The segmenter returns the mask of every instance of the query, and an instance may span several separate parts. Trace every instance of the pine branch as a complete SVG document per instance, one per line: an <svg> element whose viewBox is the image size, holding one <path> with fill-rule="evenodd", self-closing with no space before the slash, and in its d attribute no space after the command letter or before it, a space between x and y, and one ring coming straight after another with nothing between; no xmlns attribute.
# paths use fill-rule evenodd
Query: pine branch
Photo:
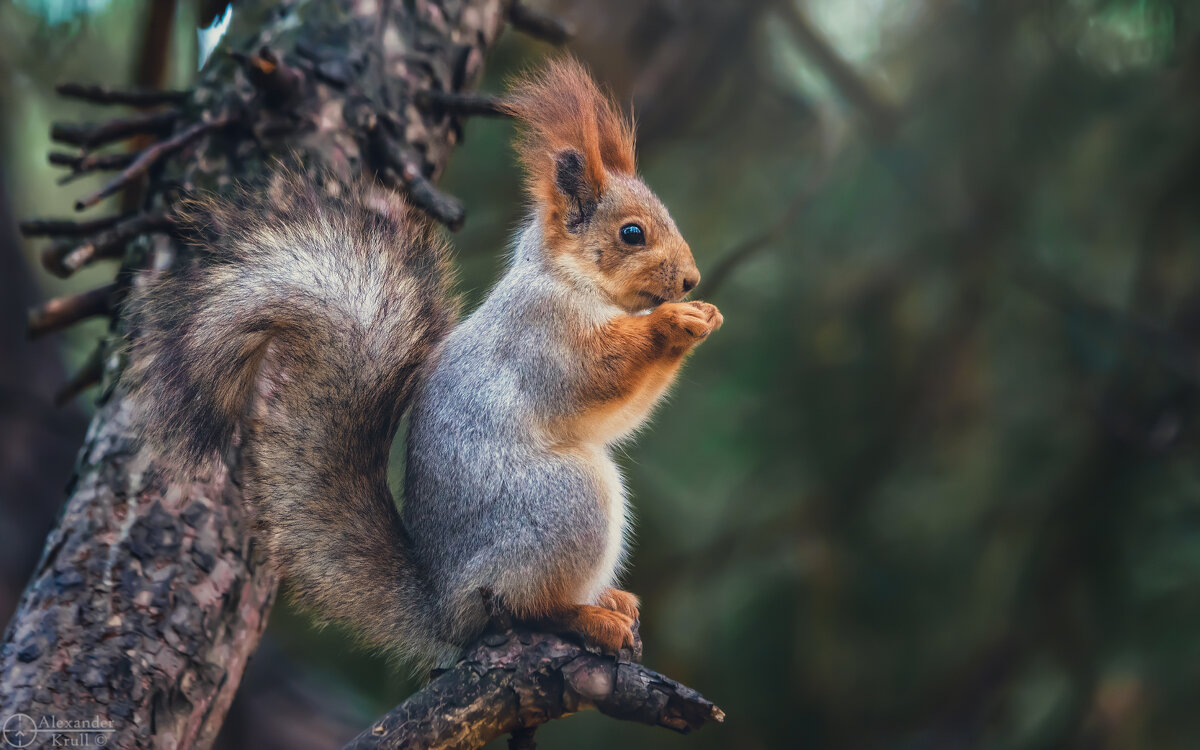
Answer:
<svg viewBox="0 0 1200 750"><path fill-rule="evenodd" d="M50 164L57 166L66 166L71 170L68 174L58 179L58 185L64 185L84 175L94 171L116 171L128 167L138 155L134 153L95 154L86 152L76 155L59 152L51 152L48 156Z"/></svg>
<svg viewBox="0 0 1200 750"><path fill-rule="evenodd" d="M380 127L373 130L373 147L383 164L379 175L394 187L404 191L412 204L452 230L460 229L465 219L465 209L458 199L438 189L418 165L418 158L410 153L397 141L386 134L386 128Z"/></svg>
<svg viewBox="0 0 1200 750"><path fill-rule="evenodd" d="M129 213L79 222L69 220L49 219L37 219L22 221L19 226L21 234L26 237L39 236L84 236L96 233L110 228L134 215Z"/></svg>
<svg viewBox="0 0 1200 750"><path fill-rule="evenodd" d="M394 709L346 746L345 750L373 750L439 748L477 748L504 734L515 733L516 747L531 747L532 731L540 724L592 707L611 717L689 733L709 722L724 722L724 712L694 690L634 662L588 650L562 637L518 628L486 636L468 650L463 659Z"/></svg>
<svg viewBox="0 0 1200 750"><path fill-rule="evenodd" d="M493 95L474 93L469 94L430 90L416 92L414 99L417 106L427 111L466 116L509 117L501 108L501 99Z"/></svg>
<svg viewBox="0 0 1200 750"><path fill-rule="evenodd" d="M113 119L102 123L54 123L51 128L51 138L56 141L89 149L141 134L162 132L170 128L178 118L178 112L173 110L142 113L126 118Z"/></svg>
<svg viewBox="0 0 1200 750"><path fill-rule="evenodd" d="M54 299L31 311L29 316L28 331L30 338L34 338L69 327L85 319L110 314L115 307L115 299L118 288L118 284L111 284L76 295Z"/></svg>

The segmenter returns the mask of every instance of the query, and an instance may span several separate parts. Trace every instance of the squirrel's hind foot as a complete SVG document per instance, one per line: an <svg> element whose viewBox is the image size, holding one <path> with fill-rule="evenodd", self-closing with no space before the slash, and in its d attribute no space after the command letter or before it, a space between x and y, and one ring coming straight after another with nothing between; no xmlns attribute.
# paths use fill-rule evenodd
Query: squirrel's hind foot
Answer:
<svg viewBox="0 0 1200 750"><path fill-rule="evenodd" d="M609 587L604 590L597 599L597 605L603 608L615 611L625 615L636 622L640 617L639 607L640 603L638 596L618 588Z"/></svg>
<svg viewBox="0 0 1200 750"><path fill-rule="evenodd" d="M562 633L572 633L580 636L589 644L594 645L607 652L618 653L622 648L635 649L635 637L633 632L634 618L615 610L600 606L571 604L556 606L549 611L544 610L537 616L519 619L535 627Z"/></svg>
<svg viewBox="0 0 1200 750"><path fill-rule="evenodd" d="M579 634L587 641L608 652L617 653L623 648L633 649L635 640L633 632L634 618L615 610L591 605L578 605L561 626L570 631Z"/></svg>

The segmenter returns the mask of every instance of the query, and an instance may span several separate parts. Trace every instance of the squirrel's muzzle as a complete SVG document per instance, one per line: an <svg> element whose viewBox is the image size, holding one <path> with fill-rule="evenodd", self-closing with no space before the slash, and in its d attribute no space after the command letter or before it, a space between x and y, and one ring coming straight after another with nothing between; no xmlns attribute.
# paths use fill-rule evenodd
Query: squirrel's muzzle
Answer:
<svg viewBox="0 0 1200 750"><path fill-rule="evenodd" d="M671 296L677 300L681 299L691 292L700 283L701 275L691 255L690 251L685 249L685 257L679 259L676 264L675 271L671 276L676 288L670 290Z"/></svg>

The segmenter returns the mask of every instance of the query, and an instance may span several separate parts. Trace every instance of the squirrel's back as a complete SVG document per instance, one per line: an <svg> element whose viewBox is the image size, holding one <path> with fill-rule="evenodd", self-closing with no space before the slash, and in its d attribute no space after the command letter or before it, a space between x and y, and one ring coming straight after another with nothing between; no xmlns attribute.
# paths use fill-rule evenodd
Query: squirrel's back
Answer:
<svg viewBox="0 0 1200 750"><path fill-rule="evenodd" d="M431 223L389 190L327 178L320 180L280 171L264 190L241 189L234 197L190 201L181 216L198 236L195 257L148 280L132 296L131 364L124 379L138 409L141 429L182 470L205 465L222 456L241 429L247 497L255 509L261 534L297 594L327 619L351 619L368 641L428 657L442 640L422 575L412 560L386 479L389 447L421 367L453 324L456 313L446 246Z"/></svg>

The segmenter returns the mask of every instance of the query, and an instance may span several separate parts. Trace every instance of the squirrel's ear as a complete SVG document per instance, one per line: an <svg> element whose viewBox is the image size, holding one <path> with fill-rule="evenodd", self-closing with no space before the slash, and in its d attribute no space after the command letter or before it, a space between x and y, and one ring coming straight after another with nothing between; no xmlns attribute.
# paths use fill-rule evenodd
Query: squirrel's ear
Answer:
<svg viewBox="0 0 1200 750"><path fill-rule="evenodd" d="M590 222L611 175L634 175L633 132L632 124L600 89L580 63L570 57L549 62L543 70L527 73L516 80L501 107L521 125L516 147L527 174L526 188L536 204L545 209L550 231L577 232Z"/></svg>
<svg viewBox="0 0 1200 750"><path fill-rule="evenodd" d="M567 231L574 233L586 227L594 214L600 197L601 186L596 184L587 167L584 155L576 149L568 148L555 153L555 186L563 209L561 213Z"/></svg>

